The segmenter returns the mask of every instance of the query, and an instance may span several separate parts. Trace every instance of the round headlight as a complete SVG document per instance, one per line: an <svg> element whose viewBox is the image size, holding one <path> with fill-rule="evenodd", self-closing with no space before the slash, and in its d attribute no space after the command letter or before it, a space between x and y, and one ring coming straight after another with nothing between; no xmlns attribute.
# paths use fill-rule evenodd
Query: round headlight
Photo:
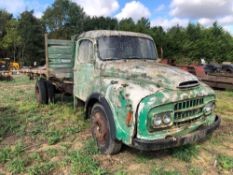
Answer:
<svg viewBox="0 0 233 175"><path fill-rule="evenodd" d="M162 123L162 117L160 116L156 116L154 119L154 125L156 126L160 126Z"/></svg>
<svg viewBox="0 0 233 175"><path fill-rule="evenodd" d="M205 114L209 114L214 110L215 106L216 105L212 102L209 103L205 106L203 110Z"/></svg>
<svg viewBox="0 0 233 175"><path fill-rule="evenodd" d="M167 113L166 113L163 118L163 123L167 125L171 123L171 118L169 114Z"/></svg>

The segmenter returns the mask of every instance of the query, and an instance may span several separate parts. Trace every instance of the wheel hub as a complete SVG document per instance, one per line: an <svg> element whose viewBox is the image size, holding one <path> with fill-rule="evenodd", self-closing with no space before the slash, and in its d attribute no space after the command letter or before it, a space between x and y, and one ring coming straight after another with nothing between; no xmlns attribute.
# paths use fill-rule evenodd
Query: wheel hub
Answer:
<svg viewBox="0 0 233 175"><path fill-rule="evenodd" d="M107 137L108 133L107 124L106 120L102 114L103 113L97 112L96 112L93 117L94 117L93 122L93 126L95 137L99 145L104 145L106 142Z"/></svg>

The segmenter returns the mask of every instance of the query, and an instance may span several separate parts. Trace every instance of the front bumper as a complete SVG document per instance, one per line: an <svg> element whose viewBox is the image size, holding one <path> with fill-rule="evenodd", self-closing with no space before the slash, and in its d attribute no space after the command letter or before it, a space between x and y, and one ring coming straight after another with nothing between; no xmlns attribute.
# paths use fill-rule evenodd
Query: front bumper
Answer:
<svg viewBox="0 0 233 175"><path fill-rule="evenodd" d="M133 141L133 146L138 149L141 150L147 151L154 150L158 150L167 148L176 147L183 145L189 144L205 140L206 137L219 127L219 126L221 122L221 118L218 116L216 116L215 121L212 125L206 127L200 128L196 131L186 135L179 137L169 137L165 139L153 140L152 141L150 140L139 139L135 138Z"/></svg>

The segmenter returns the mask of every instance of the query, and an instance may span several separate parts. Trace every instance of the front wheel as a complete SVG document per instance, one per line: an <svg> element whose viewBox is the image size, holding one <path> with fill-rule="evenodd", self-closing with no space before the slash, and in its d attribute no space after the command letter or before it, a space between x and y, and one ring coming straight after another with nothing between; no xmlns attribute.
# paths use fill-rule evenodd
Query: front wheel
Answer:
<svg viewBox="0 0 233 175"><path fill-rule="evenodd" d="M103 105L102 105L98 103L94 105L91 112L91 125L92 135L95 140L96 140L97 144L98 147L102 154L115 154L119 152L121 148L122 144L122 143L112 138L111 134L111 130L109 120L107 119L107 115Z"/></svg>

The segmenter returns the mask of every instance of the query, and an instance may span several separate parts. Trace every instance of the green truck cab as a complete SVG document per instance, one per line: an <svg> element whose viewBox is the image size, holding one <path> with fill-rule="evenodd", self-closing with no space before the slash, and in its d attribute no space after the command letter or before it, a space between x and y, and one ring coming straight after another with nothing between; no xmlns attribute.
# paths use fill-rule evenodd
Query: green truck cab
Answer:
<svg viewBox="0 0 233 175"><path fill-rule="evenodd" d="M130 32L116 31L98 30L86 32L78 36L74 36L71 41L57 40L47 40L46 43L46 73L37 81L35 91L38 102L45 103L54 99L54 95L56 91L62 91L73 95L75 107L81 101L85 103L85 114L88 119L90 117L92 134L101 152L107 154L114 154L119 152L123 144L142 150L158 150L192 143L203 140L217 128L220 124L220 117L214 113L215 103L216 99L214 91L191 74L174 67L157 63L158 57L156 47L152 38L148 35Z"/></svg>

